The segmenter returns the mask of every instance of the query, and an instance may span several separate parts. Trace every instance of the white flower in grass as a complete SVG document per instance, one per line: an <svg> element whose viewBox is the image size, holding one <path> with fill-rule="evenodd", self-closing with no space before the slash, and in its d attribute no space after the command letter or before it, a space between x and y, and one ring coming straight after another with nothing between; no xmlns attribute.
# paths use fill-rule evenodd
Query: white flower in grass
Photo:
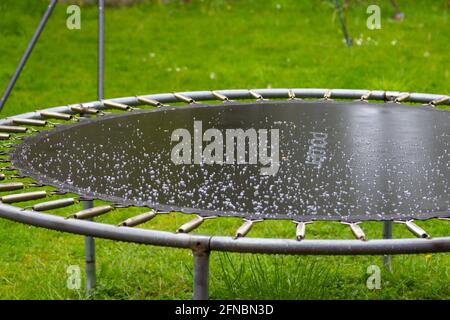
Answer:
<svg viewBox="0 0 450 320"><path fill-rule="evenodd" d="M357 40L355 41L358 46L361 46L363 43L363 39L361 38L357 38L359 39L355 39Z"/></svg>
<svg viewBox="0 0 450 320"><path fill-rule="evenodd" d="M216 73L215 72L211 72L209 75L209 77L211 80L215 80L216 78Z"/></svg>

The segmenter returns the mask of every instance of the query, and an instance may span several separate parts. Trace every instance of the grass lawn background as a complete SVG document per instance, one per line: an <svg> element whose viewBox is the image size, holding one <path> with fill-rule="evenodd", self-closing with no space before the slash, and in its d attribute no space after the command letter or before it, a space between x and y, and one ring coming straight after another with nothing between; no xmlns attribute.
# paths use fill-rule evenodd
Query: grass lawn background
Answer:
<svg viewBox="0 0 450 320"><path fill-rule="evenodd" d="M402 23L391 19L393 11L388 1L352 1L348 14L348 27L355 44L350 50L344 45L333 1L279 0L194 1L186 5L175 2L165 5L149 2L132 7L106 8L105 98L164 92L240 88L313 87L392 90L449 94L449 41L450 35L447 1L411 0L398 1L406 17ZM384 269L379 256L344 257L319 257L225 254L214 252L211 257L210 298L262 298L375 299L450 298L450 258L448 254L397 256L393 258L393 274ZM2 117L42 108L96 99L96 7L82 7L81 30L67 30L66 25L66 5L59 4L51 18L2 113ZM84 292L66 289L67 267L75 264L83 269L84 237L17 224L3 219L0 223L0 299L71 299L86 298ZM97 239L97 266L98 286L93 298L158 299L190 298L192 287L192 256L191 251L120 243ZM4 89L46 6L46 1L24 0L1 0L0 5L0 90ZM290 221L277 221L257 224L249 236L293 238L295 229ZM308 226L308 238L352 238L349 229L337 223L318 223ZM207 221L195 233L232 235L242 220L234 218ZM192 216L172 214L146 223L143 227L173 231ZM382 29L372 31L366 28L366 10L369 3L381 6ZM374 264L382 267L382 290L367 290L367 268ZM433 236L448 236L450 224L440 221L417 222ZM140 209L120 209L97 220L115 223L144 210ZM366 222L362 225L369 238L381 237L381 223ZM412 237L402 225L394 225L394 237ZM55 214L66 215L79 209L52 210Z"/></svg>

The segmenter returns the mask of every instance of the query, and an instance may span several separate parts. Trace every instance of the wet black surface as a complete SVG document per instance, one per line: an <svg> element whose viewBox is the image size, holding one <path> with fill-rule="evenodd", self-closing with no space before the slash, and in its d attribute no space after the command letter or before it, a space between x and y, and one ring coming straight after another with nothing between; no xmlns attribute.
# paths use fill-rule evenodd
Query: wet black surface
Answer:
<svg viewBox="0 0 450 320"><path fill-rule="evenodd" d="M116 114L61 127L29 138L19 145L12 154L13 164L25 173L44 183L69 191L119 203L210 215L230 215L246 217L302 220L382 220L415 218L422 219L450 215L449 179L450 175L450 112L426 107L416 107L394 104L343 103L322 101L308 102L285 102L229 103L214 106L196 105L164 108ZM279 168L274 164L269 175L263 175L261 170L271 166L262 164L257 143L245 146L257 152L256 164L174 164L171 159L172 148L179 142L171 142L171 134L175 129L186 128L194 140L194 121L202 121L201 134L210 128L218 129L223 135L225 147L226 129L254 129L260 140L266 129L271 142L271 130L279 129ZM210 143L202 141L202 149Z"/></svg>

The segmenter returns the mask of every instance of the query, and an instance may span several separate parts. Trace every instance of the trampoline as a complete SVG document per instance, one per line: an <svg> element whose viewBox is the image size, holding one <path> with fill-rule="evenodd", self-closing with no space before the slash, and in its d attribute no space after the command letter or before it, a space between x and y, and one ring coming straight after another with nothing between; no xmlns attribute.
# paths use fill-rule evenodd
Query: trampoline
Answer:
<svg viewBox="0 0 450 320"><path fill-rule="evenodd" d="M450 251L450 236L433 238L413 221L424 219L450 220L450 111L437 108L440 104L450 105L449 95L368 90L328 89L269 89L200 91L145 95L103 100L102 45L99 54L99 100L56 107L0 119L0 150L2 157L0 192L0 217L27 224L86 236L86 261L87 279L92 287L95 280L95 255L93 237L152 245L191 249L194 257L194 299L206 299L208 294L209 255L211 251L312 255L387 255ZM307 239L307 225L316 221L340 221L349 227L356 238L351 240ZM230 236L189 234L206 220L230 216L243 218L242 225ZM255 222L268 223L277 219L294 221L291 238L247 238ZM166 212L181 212L193 215L192 219L171 232L138 227ZM128 218L116 225L92 221L97 217L128 206L148 207L148 211ZM368 239L359 223L368 220L382 222L384 239ZM417 238L392 239L392 222L404 224ZM51 210L66 207L67 217L51 214ZM76 212L70 208L80 200L86 208ZM93 207L93 199L105 200L107 204ZM44 20L44 24L56 1L52 1Z"/></svg>
<svg viewBox="0 0 450 320"><path fill-rule="evenodd" d="M446 252L450 251L450 238L432 238L413 220L437 218L444 220L450 218L449 180L450 172L449 161L450 111L436 108L437 104L449 103L450 96L442 95L360 90L326 89L261 89L257 90L228 90L161 94L96 101L47 109L11 117L0 121L6 165L2 167L3 178L15 180L0 184L1 195L0 216L17 221L47 228L115 240L193 249L195 261L195 298L207 298L207 270L209 251L220 251L293 254L384 254ZM191 132L192 141L213 128L222 133L225 142L227 130L242 129L243 133L279 130L279 158L272 157L273 163L250 162L249 150L262 140L260 135L252 144L251 133L244 138L245 157L239 165L236 152L234 163L226 164L226 142L224 148L223 163L195 163L191 153L191 164L174 163L171 154L179 140L173 141L173 132L180 128ZM306 225L315 220L333 220L348 224L356 240L306 240ZM296 222L291 239L266 239L245 237L255 222L286 219ZM230 237L188 234L207 219L219 216L236 216L244 219L240 228ZM420 239L382 239L368 240L358 223L365 220L384 221L385 236L389 236L392 221L402 223ZM190 221L171 232L143 229L138 226L164 213L173 211L197 214ZM141 206L150 208L148 212L127 219L118 226L90 221L95 217L106 214L115 208ZM73 205L77 199L65 196L66 192L78 194L81 201L96 199L106 200L109 204L71 213L65 218L43 212ZM274 143L266 138L266 156L271 153ZM35 204L28 208L19 207L21 202L35 200ZM32 177L33 183L16 182L25 177ZM262 174L262 169L274 168L270 174ZM406 106L406 101L425 105ZM54 191L43 190L45 186L54 186ZM61 199L44 201L50 195ZM202 141L203 152L209 143ZM32 187L32 191L14 191Z"/></svg>

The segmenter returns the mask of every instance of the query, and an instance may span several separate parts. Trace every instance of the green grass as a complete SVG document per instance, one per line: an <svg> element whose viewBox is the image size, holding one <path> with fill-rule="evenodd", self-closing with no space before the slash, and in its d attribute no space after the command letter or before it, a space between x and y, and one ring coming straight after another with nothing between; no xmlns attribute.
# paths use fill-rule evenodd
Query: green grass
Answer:
<svg viewBox="0 0 450 320"><path fill-rule="evenodd" d="M348 18L350 34L362 44L349 49L343 44L339 24L331 1L280 0L276 1L244 0L240 1L197 1L184 5L177 2L167 5L148 3L132 7L106 9L105 97L114 97L163 92L236 88L302 87L351 88L447 93L450 86L448 55L450 32L446 1L398 1L407 18L401 23L391 20L392 10L387 1L352 1ZM382 267L381 257L309 257L248 255L213 253L211 259L211 298L362 299L450 299L450 258L448 254L394 256L392 274ZM94 7L82 8L82 30L72 31L65 28L65 5L58 5L11 96L3 112L2 117L42 108L96 99L96 11ZM66 289L68 265L83 265L83 237L26 226L0 219L0 299L72 299L87 298L83 292ZM97 239L98 287L93 297L99 299L182 299L191 297L192 255L190 251L120 243ZM5 86L36 26L45 7L45 1L23 0L1 0L0 5L0 90ZM293 237L294 225L286 220L256 224L250 235L257 237ZM318 223L308 226L308 238L352 238L349 229L337 223ZM235 217L206 221L195 233L231 235L241 222ZM179 214L170 214L146 223L143 227L172 231L192 217ZM365 26L367 4L380 4L382 11L382 30L370 31ZM382 290L366 289L367 267L374 264L382 268ZM114 224L144 209L120 209L97 220ZM449 225L438 221L418 222L433 236L448 235ZM380 223L367 222L362 224L369 238L381 237ZM404 226L394 225L394 237L410 237ZM55 210L54 214L67 215L68 210Z"/></svg>

